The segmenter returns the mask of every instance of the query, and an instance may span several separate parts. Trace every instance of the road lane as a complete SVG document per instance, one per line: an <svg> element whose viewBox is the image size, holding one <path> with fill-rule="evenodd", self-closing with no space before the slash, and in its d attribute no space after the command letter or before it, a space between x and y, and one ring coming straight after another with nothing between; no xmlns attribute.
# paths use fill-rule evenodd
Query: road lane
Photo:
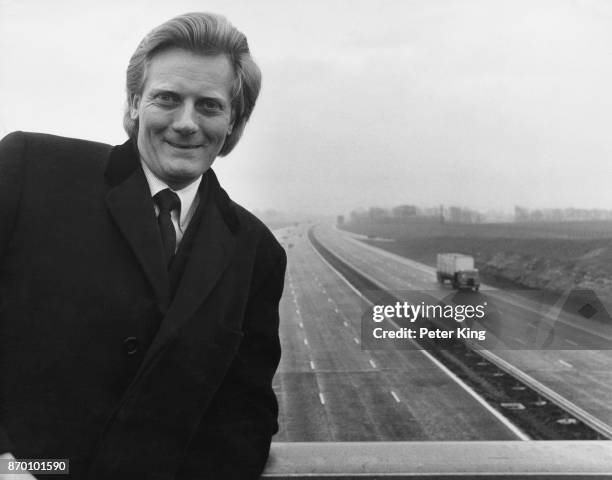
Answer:
<svg viewBox="0 0 612 480"><path fill-rule="evenodd" d="M506 341L514 338L516 350L495 350L495 354L555 391L582 409L606 423L612 425L612 350L584 350L573 344L589 344L595 336L604 344L612 337L612 326L565 314L558 320L547 322L539 304L514 292L509 293L485 286L481 295L475 294L480 298L494 298L496 305L500 305L503 332L499 335ZM316 236L332 251L375 279L391 291L411 290L426 290L439 299L453 294L449 287L437 284L433 268L361 243L331 227L321 226L316 229ZM565 342L565 350L519 349L522 341L526 345L544 345L552 332L556 346Z"/></svg>
<svg viewBox="0 0 612 480"><path fill-rule="evenodd" d="M280 431L274 441L358 441L397 440L505 440L518 438L512 432L420 351L365 351L355 340L361 337L361 316L364 306L363 300L319 257L310 244L302 227L279 235L287 249L289 258L286 286L281 303L281 324L280 333L283 352L280 366L273 383L280 405Z"/></svg>

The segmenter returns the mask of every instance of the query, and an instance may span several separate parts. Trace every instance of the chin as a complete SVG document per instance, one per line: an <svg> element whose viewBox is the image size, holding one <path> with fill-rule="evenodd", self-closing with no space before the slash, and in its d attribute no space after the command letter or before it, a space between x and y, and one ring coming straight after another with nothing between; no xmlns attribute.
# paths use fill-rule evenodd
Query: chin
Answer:
<svg viewBox="0 0 612 480"><path fill-rule="evenodd" d="M183 170L178 171L176 170L166 172L166 182L175 189L179 189L184 187L196 180L199 176L203 174L205 170L203 171L199 169L194 171L192 170L187 171ZM174 187L178 186L178 188L174 188Z"/></svg>

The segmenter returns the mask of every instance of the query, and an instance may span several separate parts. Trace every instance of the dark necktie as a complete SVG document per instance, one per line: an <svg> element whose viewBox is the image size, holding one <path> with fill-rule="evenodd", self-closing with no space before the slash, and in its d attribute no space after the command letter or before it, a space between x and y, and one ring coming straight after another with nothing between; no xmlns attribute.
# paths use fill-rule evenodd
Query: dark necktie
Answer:
<svg viewBox="0 0 612 480"><path fill-rule="evenodd" d="M153 198L159 209L158 222L165 257L168 267L175 253L176 245L176 232L171 219L171 211L178 210L180 218L180 209L181 205L180 200L177 194L169 189L164 189L157 193Z"/></svg>

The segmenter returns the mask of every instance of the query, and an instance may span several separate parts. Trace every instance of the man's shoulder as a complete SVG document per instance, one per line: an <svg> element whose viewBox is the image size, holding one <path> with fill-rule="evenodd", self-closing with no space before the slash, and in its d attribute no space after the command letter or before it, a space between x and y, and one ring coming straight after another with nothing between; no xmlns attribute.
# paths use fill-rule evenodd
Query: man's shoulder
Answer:
<svg viewBox="0 0 612 480"><path fill-rule="evenodd" d="M277 243L276 238L267 225L251 212L242 206L232 200L229 201L238 218L241 228L248 232L252 232L263 240L273 241Z"/></svg>
<svg viewBox="0 0 612 480"><path fill-rule="evenodd" d="M113 147L103 143L75 138L65 137L43 133L23 132L19 131L10 134L0 141L0 161L6 168L11 165L22 171L26 178L30 181L37 179L52 186L51 180L61 178L79 178L83 181L99 177L106 167Z"/></svg>
<svg viewBox="0 0 612 480"><path fill-rule="evenodd" d="M267 225L251 212L242 206L232 200L229 200L233 211L236 215L242 234L257 243L257 250L270 261L286 256L283 248Z"/></svg>
<svg viewBox="0 0 612 480"><path fill-rule="evenodd" d="M265 240L278 243L269 228L258 218L248 210L233 200L221 185L214 171L211 168L207 173L207 184L212 191L212 195L226 222L231 231L252 240L258 241Z"/></svg>
<svg viewBox="0 0 612 480"><path fill-rule="evenodd" d="M19 144L31 151L37 152L40 151L45 151L62 153L66 151L73 152L87 151L91 152L108 153L113 146L103 143L94 141L42 133L32 132L16 131L7 135L2 141L4 143Z"/></svg>

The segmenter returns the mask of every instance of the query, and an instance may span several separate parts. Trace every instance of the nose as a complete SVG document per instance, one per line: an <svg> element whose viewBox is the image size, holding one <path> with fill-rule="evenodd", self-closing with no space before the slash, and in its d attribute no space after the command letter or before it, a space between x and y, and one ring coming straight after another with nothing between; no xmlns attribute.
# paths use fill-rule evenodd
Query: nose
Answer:
<svg viewBox="0 0 612 480"><path fill-rule="evenodd" d="M185 103L181 108L177 110L174 119L172 126L175 131L183 135L190 135L196 132L198 127L195 119L196 113L194 106L189 103Z"/></svg>

